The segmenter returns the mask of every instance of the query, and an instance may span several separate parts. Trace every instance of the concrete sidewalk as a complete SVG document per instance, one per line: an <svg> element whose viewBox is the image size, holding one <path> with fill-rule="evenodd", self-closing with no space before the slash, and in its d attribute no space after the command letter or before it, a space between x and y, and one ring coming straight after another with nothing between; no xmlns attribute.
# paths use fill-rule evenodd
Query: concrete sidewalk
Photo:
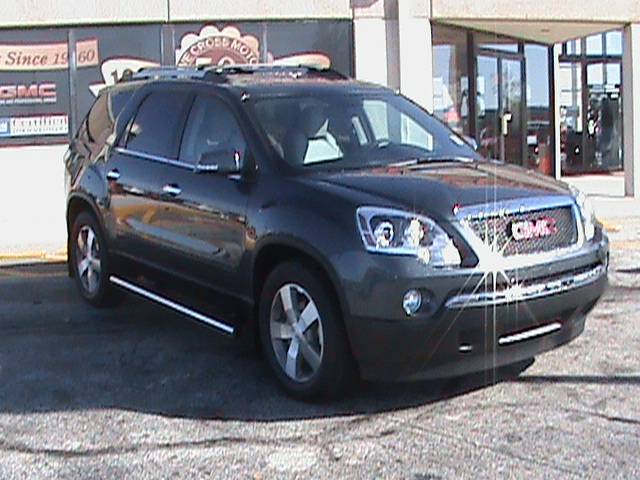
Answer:
<svg viewBox="0 0 640 480"><path fill-rule="evenodd" d="M585 175L565 177L562 180L574 186L582 191L591 199L598 218L602 220L609 221L616 219L634 217L640 217L640 199L635 199L624 196L624 175L621 173L609 174Z"/></svg>

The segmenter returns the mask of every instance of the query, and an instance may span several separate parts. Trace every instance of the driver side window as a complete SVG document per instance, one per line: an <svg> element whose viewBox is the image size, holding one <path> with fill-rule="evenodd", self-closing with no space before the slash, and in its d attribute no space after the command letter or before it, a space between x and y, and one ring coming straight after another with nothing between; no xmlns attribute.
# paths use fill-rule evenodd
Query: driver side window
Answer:
<svg viewBox="0 0 640 480"><path fill-rule="evenodd" d="M227 152L239 161L241 167L246 151L246 142L236 119L233 114L223 102L210 96L198 95L195 100L186 125L180 152L180 161L196 165L203 154L208 153L223 154Z"/></svg>
<svg viewBox="0 0 640 480"><path fill-rule="evenodd" d="M388 103L380 100L365 100L363 103L363 108L373 134L375 142L387 141L394 143L414 146L430 152L434 151L434 140L433 135L422 127L414 120L404 113L401 113Z"/></svg>

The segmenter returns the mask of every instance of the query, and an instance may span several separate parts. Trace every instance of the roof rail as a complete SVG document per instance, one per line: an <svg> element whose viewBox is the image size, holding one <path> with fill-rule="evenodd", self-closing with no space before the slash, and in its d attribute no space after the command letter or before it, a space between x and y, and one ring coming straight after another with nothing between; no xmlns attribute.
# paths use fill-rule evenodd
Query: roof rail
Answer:
<svg viewBox="0 0 640 480"><path fill-rule="evenodd" d="M333 69L315 65L297 64L292 65L280 64L232 64L234 65L217 66L205 65L194 67L168 66L144 68L140 69L136 72L126 69L119 81L123 82L141 80L166 79L190 79L211 80L218 83L223 83L227 81L227 76L237 74L259 74L290 75L294 77L309 75L317 75L335 79L347 79L348 77Z"/></svg>
<svg viewBox="0 0 640 480"><path fill-rule="evenodd" d="M200 78L204 77L205 73L204 69L195 67L175 67L167 66L165 67L158 67L144 68L140 69L136 72L132 72L126 79L124 74L122 79L129 80L141 80L150 79L173 78Z"/></svg>
<svg viewBox="0 0 640 480"><path fill-rule="evenodd" d="M256 64L236 64L220 66L213 66L205 67L205 71L223 75L232 74L269 74L288 73L300 75L310 74L325 75L336 78L347 79L348 77L341 73L333 69L319 65L307 64L270 64L258 63Z"/></svg>

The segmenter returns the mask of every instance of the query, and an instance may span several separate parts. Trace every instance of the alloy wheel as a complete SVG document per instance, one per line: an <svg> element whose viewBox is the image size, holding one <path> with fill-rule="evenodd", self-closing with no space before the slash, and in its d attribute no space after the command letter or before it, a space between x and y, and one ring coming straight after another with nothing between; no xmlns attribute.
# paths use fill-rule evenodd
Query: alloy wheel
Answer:
<svg viewBox="0 0 640 480"><path fill-rule="evenodd" d="M272 302L270 314L270 334L274 353L279 365L288 377L297 382L305 382L315 375L322 363L324 336L323 338L322 322L316 305L309 293L299 285L293 283L289 283L282 286L276 293Z"/></svg>
<svg viewBox="0 0 640 480"><path fill-rule="evenodd" d="M100 288L101 272L100 246L96 234L90 226L84 225L79 231L76 241L76 258L77 272L84 290L90 295L94 295Z"/></svg>

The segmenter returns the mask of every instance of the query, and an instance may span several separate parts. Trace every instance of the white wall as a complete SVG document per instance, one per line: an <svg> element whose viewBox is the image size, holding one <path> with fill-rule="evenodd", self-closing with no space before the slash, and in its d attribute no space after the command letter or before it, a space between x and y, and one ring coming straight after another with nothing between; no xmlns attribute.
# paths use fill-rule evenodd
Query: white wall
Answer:
<svg viewBox="0 0 640 480"><path fill-rule="evenodd" d="M54 146L8 147L0 148L0 165L2 169L2 187L0 191L0 255L14 253L35 252L58 253L66 248L64 169L62 158L67 146Z"/></svg>

